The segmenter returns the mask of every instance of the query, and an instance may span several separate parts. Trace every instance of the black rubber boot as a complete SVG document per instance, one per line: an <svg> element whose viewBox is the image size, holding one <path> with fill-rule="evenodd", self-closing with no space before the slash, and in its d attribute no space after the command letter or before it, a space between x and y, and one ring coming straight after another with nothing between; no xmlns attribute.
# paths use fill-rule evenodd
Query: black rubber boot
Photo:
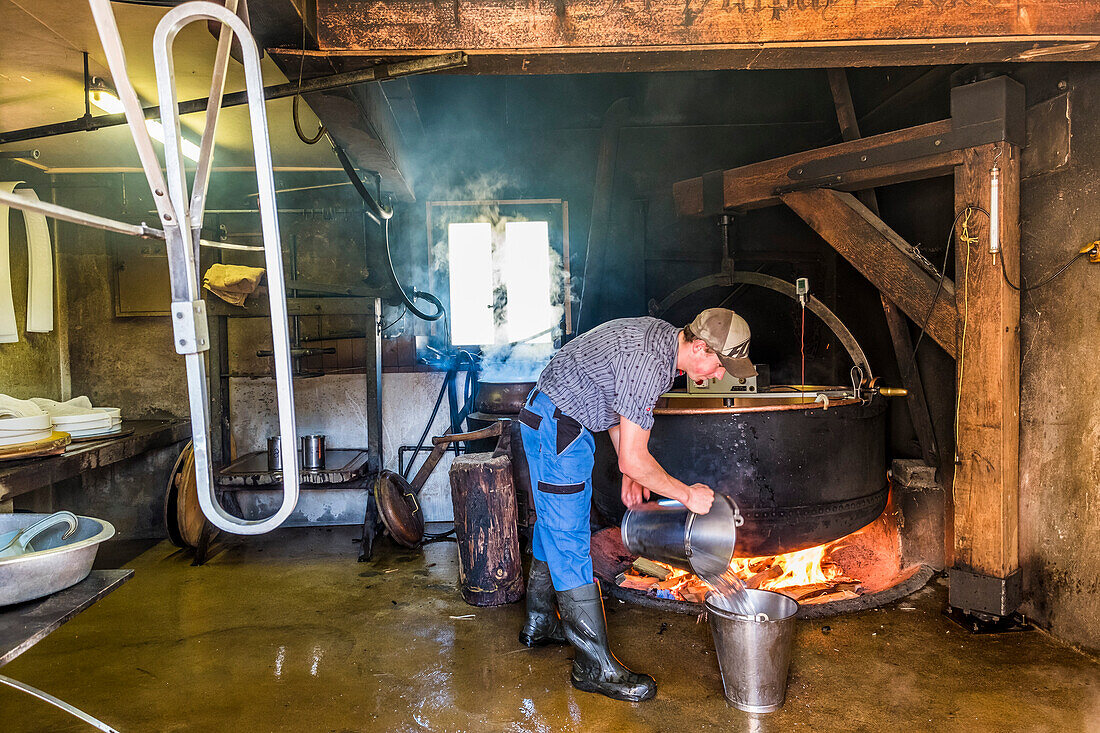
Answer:
<svg viewBox="0 0 1100 733"><path fill-rule="evenodd" d="M520 642L529 647L542 646L548 644L566 644L559 615L555 605L555 597L549 567L545 561L532 559L526 591L526 604L527 614L525 624L519 635Z"/></svg>
<svg viewBox="0 0 1100 733"><path fill-rule="evenodd" d="M572 685L583 691L599 693L618 700L637 702L652 698L656 693L656 684L651 676L632 672L618 661L609 649L603 605L598 583L593 583L566 591L556 592L566 638L575 647L575 656L572 668Z"/></svg>

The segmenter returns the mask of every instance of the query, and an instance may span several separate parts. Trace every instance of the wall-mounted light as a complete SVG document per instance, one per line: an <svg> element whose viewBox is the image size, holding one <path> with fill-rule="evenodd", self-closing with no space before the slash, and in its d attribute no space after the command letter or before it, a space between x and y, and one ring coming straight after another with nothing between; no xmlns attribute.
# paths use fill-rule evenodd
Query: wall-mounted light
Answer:
<svg viewBox="0 0 1100 733"><path fill-rule="evenodd" d="M91 105L108 114L120 114L124 112L123 106L115 91L103 80L99 78L92 78L88 86L88 99ZM148 132L152 138L163 144L165 139L163 127L159 120L146 119L145 124ZM181 143L183 155L193 161L198 161L200 150L199 146L183 137Z"/></svg>

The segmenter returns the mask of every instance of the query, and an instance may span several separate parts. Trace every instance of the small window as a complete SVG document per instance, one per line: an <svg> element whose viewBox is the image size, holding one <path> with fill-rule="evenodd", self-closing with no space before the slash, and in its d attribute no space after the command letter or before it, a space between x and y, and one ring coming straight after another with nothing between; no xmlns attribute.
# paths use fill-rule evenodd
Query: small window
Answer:
<svg viewBox="0 0 1100 733"><path fill-rule="evenodd" d="M432 202L428 207L429 229L434 234L433 263L437 283L447 282L451 345L472 347L522 343L551 345L569 323L568 302L568 239L565 234L566 202L551 201L468 202Z"/></svg>

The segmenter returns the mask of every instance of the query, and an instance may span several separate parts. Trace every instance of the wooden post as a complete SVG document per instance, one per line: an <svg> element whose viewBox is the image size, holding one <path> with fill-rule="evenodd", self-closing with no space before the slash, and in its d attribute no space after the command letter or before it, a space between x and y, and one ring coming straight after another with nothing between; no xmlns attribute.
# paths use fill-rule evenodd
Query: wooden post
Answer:
<svg viewBox="0 0 1100 733"><path fill-rule="evenodd" d="M1019 283L1020 245L1019 214L1020 148L1005 142L966 149L964 163L955 169L955 210L978 206L991 212L991 168L998 166L1000 181L998 201L1001 251L996 261L990 253L990 228L988 216L977 211L959 221L956 254L956 300L959 314L957 360L958 393L956 465L954 485L954 567L971 573L1004 581L1018 569L1019 420L1020 383L1019 294L1006 283L1001 270L1002 262L1013 283ZM952 581L952 606L964 608L955 602L956 591L954 575ZM967 242L961 234L964 223L973 241Z"/></svg>
<svg viewBox="0 0 1100 733"><path fill-rule="evenodd" d="M461 593L467 603L477 606L492 606L515 602L523 597L525 591L518 538L516 499L512 478L511 463L507 456L488 453L459 455L453 462L449 472L459 557L459 573Z"/></svg>

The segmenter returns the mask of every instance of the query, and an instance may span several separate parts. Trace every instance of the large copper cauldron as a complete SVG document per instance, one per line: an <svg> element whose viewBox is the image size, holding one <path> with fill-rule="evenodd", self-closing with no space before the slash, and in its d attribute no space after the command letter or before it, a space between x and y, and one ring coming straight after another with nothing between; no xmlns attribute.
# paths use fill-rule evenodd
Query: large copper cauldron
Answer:
<svg viewBox="0 0 1100 733"><path fill-rule="evenodd" d="M702 482L735 501L746 521L736 534L736 557L773 555L805 549L843 537L875 520L885 508L888 493L885 442L885 400L879 399L867 405L853 399L834 402L826 409L817 404L780 404L725 408L720 400L712 400L712 407L698 401L669 399L667 407L656 407L649 451L670 474L688 484ZM621 479L613 446L605 433L598 435L594 475L594 504L608 523L620 524L625 508L620 499ZM675 406L695 402L693 407Z"/></svg>

